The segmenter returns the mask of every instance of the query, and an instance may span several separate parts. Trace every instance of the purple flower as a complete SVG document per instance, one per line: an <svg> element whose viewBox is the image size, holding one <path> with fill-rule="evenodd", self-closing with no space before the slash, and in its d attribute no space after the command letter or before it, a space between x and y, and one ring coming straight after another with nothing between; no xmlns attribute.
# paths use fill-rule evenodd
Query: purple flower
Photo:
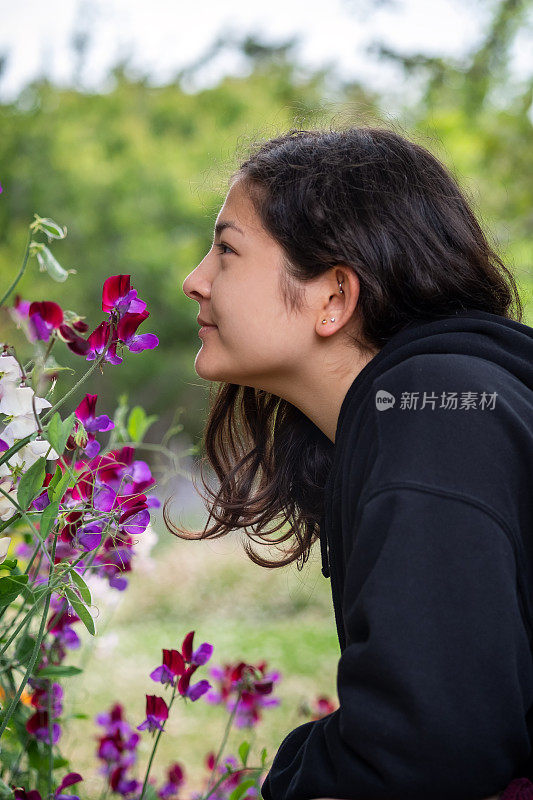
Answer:
<svg viewBox="0 0 533 800"><path fill-rule="evenodd" d="M155 732L155 730L164 730L162 723L168 719L168 708L164 699L155 695L146 695L146 718L142 724L136 727L139 730L149 729L150 732Z"/></svg>
<svg viewBox="0 0 533 800"><path fill-rule="evenodd" d="M159 343L159 338L154 334L149 333L143 334L137 334L135 333L140 324L149 316L149 311L144 311L140 313L128 313L118 322L117 335L119 340L124 343L131 352L140 352L146 349L154 349Z"/></svg>
<svg viewBox="0 0 533 800"><path fill-rule="evenodd" d="M84 451L91 459L100 451L100 445L95 438L94 433L96 431L106 432L114 428L114 422L106 415L95 416L95 409L97 398L97 394L87 394L77 407L74 412L77 418L83 425L88 434L88 441Z"/></svg>
<svg viewBox="0 0 533 800"><path fill-rule="evenodd" d="M102 310L110 314L115 310L121 319L126 313L138 313L144 311L146 307L146 303L138 299L136 290L130 288L130 275L123 274L119 274L106 279L103 286L102 299Z"/></svg>

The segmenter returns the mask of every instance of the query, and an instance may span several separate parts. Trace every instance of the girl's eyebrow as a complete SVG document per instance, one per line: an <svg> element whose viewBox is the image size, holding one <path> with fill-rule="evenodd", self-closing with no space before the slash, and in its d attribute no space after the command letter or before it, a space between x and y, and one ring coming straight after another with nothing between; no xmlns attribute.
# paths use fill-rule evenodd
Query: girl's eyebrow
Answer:
<svg viewBox="0 0 533 800"><path fill-rule="evenodd" d="M216 223L214 231L216 236L220 235L225 228L230 228L235 230L242 235L245 235L241 228L238 227L236 223L230 220L223 220Z"/></svg>

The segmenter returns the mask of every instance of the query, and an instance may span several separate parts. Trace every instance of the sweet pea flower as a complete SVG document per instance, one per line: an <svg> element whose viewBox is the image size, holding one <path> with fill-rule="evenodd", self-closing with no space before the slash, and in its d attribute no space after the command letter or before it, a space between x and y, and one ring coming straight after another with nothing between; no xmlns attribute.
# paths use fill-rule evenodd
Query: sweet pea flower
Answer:
<svg viewBox="0 0 533 800"><path fill-rule="evenodd" d="M78 420L82 423L85 430L88 434L88 441L83 451L91 458L98 454L100 446L94 435L94 431L107 432L115 427L114 423L106 414L95 416L95 409L97 398L97 394L86 394L74 412Z"/></svg>
<svg viewBox="0 0 533 800"><path fill-rule="evenodd" d="M7 556L7 554L11 540L11 538L7 536L0 537L0 564L4 561Z"/></svg>
<svg viewBox="0 0 533 800"><path fill-rule="evenodd" d="M0 493L0 520L4 521L8 520L17 513L16 507L11 500L3 494ZM16 502L17 500L17 488L14 483L10 478L0 477L0 485L4 492L7 492L9 496Z"/></svg>
<svg viewBox="0 0 533 800"><path fill-rule="evenodd" d="M82 776L78 773L71 772L67 774L56 789L54 795L55 800L79 800L78 795L66 794L62 791L68 787L83 780Z"/></svg>
<svg viewBox="0 0 533 800"><path fill-rule="evenodd" d="M24 300L17 294L14 300L14 305L9 310L10 315L18 328L27 325L29 316L29 310L31 303L30 301Z"/></svg>
<svg viewBox="0 0 533 800"><path fill-rule="evenodd" d="M86 355L90 347L89 342L81 337L74 329L74 324L72 327L64 323L58 327L58 336L66 343L68 348L77 355ZM85 323L81 323L83 332L89 328Z"/></svg>
<svg viewBox="0 0 533 800"><path fill-rule="evenodd" d="M136 751L140 737L138 733L134 732L124 718L122 705L116 703L109 712L98 714L95 721L106 729L103 736L98 737L98 744L97 757L104 762L99 774L106 775L112 791L126 796L139 789L141 785L133 779L128 779L125 772L135 764L137 758Z"/></svg>
<svg viewBox="0 0 533 800"><path fill-rule="evenodd" d="M106 348L110 335L113 336L112 327L108 321L102 321L90 335L87 341L89 345L86 356L86 360L93 360L103 353ZM110 345L105 356L105 360L115 365L122 362L122 358L116 354L116 348L117 340L115 338Z"/></svg>
<svg viewBox="0 0 533 800"><path fill-rule="evenodd" d="M210 688L208 680L202 680L190 686L190 679L199 666L205 664L211 656L213 651L213 646L208 643L203 643L194 652L192 647L194 631L190 631L184 638L181 651L163 649L163 664L150 673L150 677L155 681L176 686L176 681L179 693L194 702Z"/></svg>
<svg viewBox="0 0 533 800"><path fill-rule="evenodd" d="M13 356L9 356L4 351L0 356L0 377L5 378L12 382L20 381L22 377L22 372L18 361Z"/></svg>
<svg viewBox="0 0 533 800"><path fill-rule="evenodd" d="M10 379L4 377L0 379L0 412L8 416L17 416L33 414L32 398L35 398L35 407L37 412L41 411L45 408L51 407L51 403L47 399L36 396L33 390L30 386L18 386Z"/></svg>
<svg viewBox="0 0 533 800"><path fill-rule="evenodd" d="M146 307L146 303L138 299L136 290L130 288L130 275L120 274L107 278L103 285L102 300L102 311L106 312L110 314L115 311L120 319L128 312L134 314L144 311Z"/></svg>
<svg viewBox="0 0 533 800"><path fill-rule="evenodd" d="M206 701L212 704L224 703L228 711L233 711L237 705L235 719L235 727L251 727L257 724L261 718L260 712L263 707L279 705L280 699L266 696L272 693L274 683L280 679L280 672L266 672L266 661L255 666L241 661L235 665L230 664L223 667L211 667L209 673L211 677L217 679L219 684L218 690L211 690L206 696Z"/></svg>
<svg viewBox="0 0 533 800"><path fill-rule="evenodd" d="M33 341L38 340L49 341L51 335L63 322L63 312L61 308L57 303L50 301L43 301L41 302L32 302L29 307L29 331Z"/></svg>
<svg viewBox="0 0 533 800"><path fill-rule="evenodd" d="M167 782L158 791L158 797L162 800L167 800L167 798L172 798L177 794L185 779L185 773L183 767L178 763L176 762L167 769Z"/></svg>
<svg viewBox="0 0 533 800"><path fill-rule="evenodd" d="M155 730L159 730L164 731L164 727L161 723L167 720L169 714L167 705L163 698L155 695L146 695L146 718L142 724L136 727L139 730L149 729L150 732L155 732Z"/></svg>
<svg viewBox="0 0 533 800"><path fill-rule="evenodd" d="M27 732L38 740L48 742L49 740L48 717L48 711L44 710L39 710L27 719L25 726ZM52 729L52 741L54 745L60 739L61 730L59 724L53 722Z"/></svg>
<svg viewBox="0 0 533 800"><path fill-rule="evenodd" d="M146 349L154 349L159 343L159 339L155 334L147 333L138 335L135 333L140 324L149 316L149 311L144 311L140 313L128 313L123 316L118 325L117 331L117 335L120 341L132 352L140 352Z"/></svg>

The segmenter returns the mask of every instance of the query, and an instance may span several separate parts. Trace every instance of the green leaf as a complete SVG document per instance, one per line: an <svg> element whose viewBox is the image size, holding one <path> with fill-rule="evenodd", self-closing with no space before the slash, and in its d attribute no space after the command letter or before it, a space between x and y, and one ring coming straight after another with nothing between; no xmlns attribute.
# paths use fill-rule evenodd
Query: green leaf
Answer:
<svg viewBox="0 0 533 800"><path fill-rule="evenodd" d="M240 745L238 749L238 754L241 759L243 766L246 766L249 753L250 749L250 743L244 740Z"/></svg>
<svg viewBox="0 0 533 800"><path fill-rule="evenodd" d="M38 775L44 775L48 774L49 764L49 754L48 749L41 749L38 742L32 738L27 744L24 752L28 759L29 766L37 771ZM69 760L57 754L53 759L53 770L69 766Z"/></svg>
<svg viewBox="0 0 533 800"><path fill-rule="evenodd" d="M68 487L71 476L70 470L67 468L60 479L57 484L54 488L51 499L54 501L60 501Z"/></svg>
<svg viewBox="0 0 533 800"><path fill-rule="evenodd" d="M51 278L57 282L63 282L67 280L69 273L76 274L77 271L72 269L66 270L63 268L51 252L46 245L41 245L39 249L35 251L39 266L41 272L47 271Z"/></svg>
<svg viewBox="0 0 533 800"><path fill-rule="evenodd" d="M69 715L74 719L89 719L91 715L84 713L79 712Z"/></svg>
<svg viewBox="0 0 533 800"><path fill-rule="evenodd" d="M16 660L20 662L22 665L27 666L31 658L35 644L35 637L31 635L26 635L16 644L15 656Z"/></svg>
<svg viewBox="0 0 533 800"><path fill-rule="evenodd" d="M266 760L267 756L267 752L266 748L263 748L261 752L261 765L264 767Z"/></svg>
<svg viewBox="0 0 533 800"><path fill-rule="evenodd" d="M40 528L39 532L42 539L45 540L49 533L59 512L59 501L53 501L46 506L41 515Z"/></svg>
<svg viewBox="0 0 533 800"><path fill-rule="evenodd" d="M30 504L41 491L45 474L45 467L46 459L42 455L38 460L34 462L21 478L17 491L17 501L21 508L25 511L29 508Z"/></svg>
<svg viewBox="0 0 533 800"><path fill-rule="evenodd" d="M62 455L66 445L67 440L75 423L76 416L74 412L63 422L57 411L43 431L44 436L58 454Z"/></svg>
<svg viewBox="0 0 533 800"><path fill-rule="evenodd" d="M65 594L68 600L73 607L75 612L83 623L91 635L95 635L95 628L93 619L86 607L70 587L64 587Z"/></svg>
<svg viewBox="0 0 533 800"><path fill-rule="evenodd" d="M47 493L50 501L53 500L53 491L55 487L61 478L63 474L59 465L57 465L53 476L48 485L47 489Z"/></svg>
<svg viewBox="0 0 533 800"><path fill-rule="evenodd" d="M238 800L246 793L247 789L255 785L255 779L247 779L238 785L229 795L228 800Z"/></svg>
<svg viewBox="0 0 533 800"><path fill-rule="evenodd" d="M91 604L92 600L91 595L89 588L81 575L74 569L70 572L70 576L78 588L80 592L82 598L86 603Z"/></svg>
<svg viewBox="0 0 533 800"><path fill-rule="evenodd" d="M157 415L147 416L144 409L140 406L135 406L131 411L128 419L127 428L128 433L132 441L141 442L146 432L152 423L158 419Z"/></svg>
<svg viewBox="0 0 533 800"><path fill-rule="evenodd" d="M15 570L17 567L17 560L16 558L14 559L5 559L0 565L0 569L6 569L10 571Z"/></svg>
<svg viewBox="0 0 533 800"><path fill-rule="evenodd" d="M0 579L0 607L5 607L15 600L21 592L25 589L28 582L28 574L13 576L7 576Z"/></svg>
<svg viewBox="0 0 533 800"><path fill-rule="evenodd" d="M38 671L35 675L36 678L50 678L54 679L60 677L67 677L77 675L83 672L83 670L75 666L59 665L50 665Z"/></svg>

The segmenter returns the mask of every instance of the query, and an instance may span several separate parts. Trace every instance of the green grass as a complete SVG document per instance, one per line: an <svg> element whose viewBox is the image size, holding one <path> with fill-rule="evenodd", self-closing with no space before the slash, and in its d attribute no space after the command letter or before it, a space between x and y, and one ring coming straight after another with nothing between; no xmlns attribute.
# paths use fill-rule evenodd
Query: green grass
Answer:
<svg viewBox="0 0 533 800"><path fill-rule="evenodd" d="M235 729L229 737L226 753L235 754L238 744L245 738L253 742L249 765L258 764L261 747L266 747L270 761L287 733L309 719L298 710L301 702L325 693L337 704L336 667L340 653L336 636L330 584L321 574L320 547L317 541L309 561L300 573L295 565L273 570L261 568L248 560L237 535L206 542L180 540L159 527L159 540L152 553L153 569L139 568L131 573L130 585L120 598L120 606L112 609L94 599L100 611L95 639L77 625L84 643L80 651L70 650L65 663L80 664L87 655L86 670L80 677L64 679L64 713L87 713L89 720L73 719L64 727L60 743L63 754L71 760L71 768L84 776L83 795L98 798L103 782L97 773L96 736L102 729L94 723L94 715L118 701L124 705L128 721L134 727L144 720L145 694L158 694L168 699L169 690L149 679L149 673L161 662L161 648L180 648L184 636L189 630L195 630L195 646L206 640L215 646L210 664L240 661L255 663L266 659L268 669L279 670L282 676L275 693L281 700L280 707L264 709L263 719L254 733ZM167 766L177 760L185 767L189 789L198 789L205 774L204 759L208 750L218 751L229 712L219 706L211 706L202 699L188 704L176 698L151 771L159 786ZM135 777L142 780L152 744L151 735L143 731ZM106 649L106 636L111 633L119 638L113 650ZM205 666L197 671L198 679L208 676Z"/></svg>

